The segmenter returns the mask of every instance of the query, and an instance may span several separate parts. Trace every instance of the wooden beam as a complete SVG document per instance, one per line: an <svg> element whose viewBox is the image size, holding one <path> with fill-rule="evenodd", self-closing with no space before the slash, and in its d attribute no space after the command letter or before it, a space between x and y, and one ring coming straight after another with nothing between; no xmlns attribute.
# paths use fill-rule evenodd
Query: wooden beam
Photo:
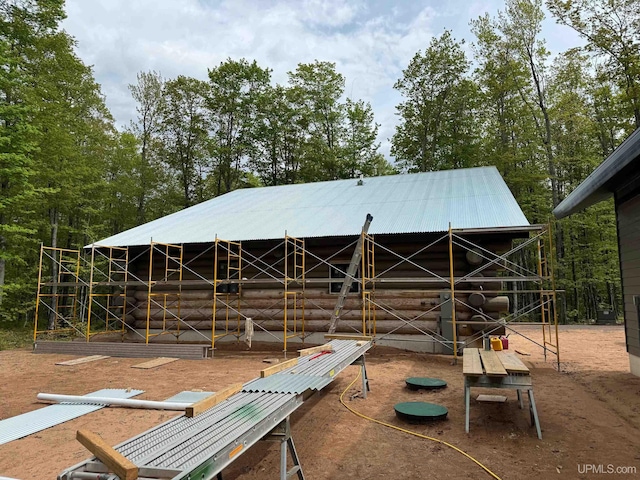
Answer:
<svg viewBox="0 0 640 480"><path fill-rule="evenodd" d="M501 351L496 353L506 371L510 373L529 374L530 372L529 368L513 353Z"/></svg>
<svg viewBox="0 0 640 480"><path fill-rule="evenodd" d="M497 355L496 351L490 350L479 350L481 359L487 376L507 376L508 374Z"/></svg>
<svg viewBox="0 0 640 480"><path fill-rule="evenodd" d="M479 352L477 348L463 348L463 375L468 376L479 376L483 375L483 370Z"/></svg>
<svg viewBox="0 0 640 480"><path fill-rule="evenodd" d="M222 402L242 389L242 384L235 384L222 390L193 404L185 409L185 413L186 417L194 417L218 404Z"/></svg>
<svg viewBox="0 0 640 480"><path fill-rule="evenodd" d="M298 358L294 358L272 366L267 368L260 371L260 378L264 378L297 365Z"/></svg>
<svg viewBox="0 0 640 480"><path fill-rule="evenodd" d="M325 339L348 340L360 340L369 341L373 340L373 337L369 336L348 335L336 334L326 334L324 335Z"/></svg>
<svg viewBox="0 0 640 480"><path fill-rule="evenodd" d="M114 473L122 480L136 480L138 477L138 467L132 462L110 446L98 435L89 431L83 430L78 430L76 437L78 441L103 463L108 467L109 471Z"/></svg>
<svg viewBox="0 0 640 480"><path fill-rule="evenodd" d="M298 350L300 358L301 357L311 355L315 353L319 353L325 351L333 351L333 346L329 343L322 345L308 348L304 349Z"/></svg>

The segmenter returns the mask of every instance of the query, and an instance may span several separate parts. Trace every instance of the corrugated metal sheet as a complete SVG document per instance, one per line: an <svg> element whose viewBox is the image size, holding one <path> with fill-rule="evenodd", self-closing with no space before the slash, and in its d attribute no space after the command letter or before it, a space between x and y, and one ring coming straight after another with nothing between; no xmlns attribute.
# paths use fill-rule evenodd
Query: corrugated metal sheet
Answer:
<svg viewBox="0 0 640 480"><path fill-rule="evenodd" d="M224 445L252 427L295 397L309 389L319 390L330 383L340 370L341 364L348 364L368 350L371 344L357 345L355 341L333 340L334 353L315 358L311 356L298 358L298 365L270 377L254 379L246 384L241 392L231 397L226 401L192 418L181 416L170 420L139 436L129 440L116 447L118 451L137 464L150 466L170 468L186 468L190 465L196 465L213 454Z"/></svg>
<svg viewBox="0 0 640 480"><path fill-rule="evenodd" d="M315 376L296 374L276 374L271 376L254 380L244 386L243 391L248 392L285 393L293 393L298 394L306 392L308 390L319 390L323 388L331 382L333 378L327 378Z"/></svg>
<svg viewBox="0 0 640 480"><path fill-rule="evenodd" d="M300 394L308 390L320 390L330 383L341 370L339 367L346 362L347 363L363 354L371 345L357 345L355 341L341 340L334 340L329 343L333 346L333 353L317 357L313 356L299 357L297 365L265 378L258 378L244 385L243 390L245 392L290 393Z"/></svg>
<svg viewBox="0 0 640 480"><path fill-rule="evenodd" d="M71 342L49 341L38 341L34 346L34 353L64 353L80 355L106 355L114 357L140 358L163 357L167 357L187 359L200 359L205 358L206 354L207 346L198 344L168 344L152 343L148 344L140 343L106 342Z"/></svg>
<svg viewBox="0 0 640 480"><path fill-rule="evenodd" d="M62 403L57 405L52 405L0 421L0 445L46 429L100 409L105 405L85 404L73 403L75 404ZM130 398L145 392L141 390L107 389L104 389L84 395L88 397Z"/></svg>
<svg viewBox="0 0 640 480"><path fill-rule="evenodd" d="M96 242L101 245L118 246L146 245L153 241L171 243L201 243L212 242L216 236L228 240L282 239L285 233L300 238L352 235L358 235L368 212L375 217L370 229L371 234L385 234L443 232L447 230L450 222L454 228L489 228L530 225L495 166L475 168L367 178L360 187L356 179L237 190L181 211Z"/></svg>

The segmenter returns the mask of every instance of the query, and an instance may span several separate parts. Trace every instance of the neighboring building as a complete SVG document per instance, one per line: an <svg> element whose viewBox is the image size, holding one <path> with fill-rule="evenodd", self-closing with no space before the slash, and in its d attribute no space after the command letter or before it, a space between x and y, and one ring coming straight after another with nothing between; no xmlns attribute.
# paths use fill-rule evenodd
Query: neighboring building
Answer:
<svg viewBox="0 0 640 480"><path fill-rule="evenodd" d="M620 267L623 293L626 345L629 356L631 373L640 376L640 330L639 326L640 306L640 129L637 129L597 168L564 200L557 206L553 213L558 218L563 218L614 195L618 236Z"/></svg>

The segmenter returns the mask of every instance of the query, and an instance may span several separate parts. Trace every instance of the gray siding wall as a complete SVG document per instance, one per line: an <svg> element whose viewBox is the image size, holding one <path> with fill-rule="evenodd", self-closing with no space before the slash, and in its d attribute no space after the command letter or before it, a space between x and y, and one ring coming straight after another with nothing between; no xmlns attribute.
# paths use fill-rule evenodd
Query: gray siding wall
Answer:
<svg viewBox="0 0 640 480"><path fill-rule="evenodd" d="M627 352L640 357L640 333L638 313L640 308L640 191L635 196L620 202L616 201L617 222L623 294Z"/></svg>

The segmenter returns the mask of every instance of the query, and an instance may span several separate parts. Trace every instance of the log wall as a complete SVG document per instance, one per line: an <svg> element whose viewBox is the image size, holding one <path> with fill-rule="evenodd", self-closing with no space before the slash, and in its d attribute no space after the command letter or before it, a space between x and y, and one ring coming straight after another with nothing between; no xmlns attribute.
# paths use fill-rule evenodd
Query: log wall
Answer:
<svg viewBox="0 0 640 480"><path fill-rule="evenodd" d="M417 329L439 331L439 290L449 290L448 281L425 282L420 280L435 278L420 267L448 280L449 268L448 237L423 252L414 253L438 238L430 235L376 236L375 271L383 279L409 279L405 282L376 283L374 301L380 305L376 312L377 331L382 334L393 330L397 333L421 333ZM243 259L242 278L252 281L239 286L238 292L217 297L236 308L266 329L275 331L283 329L284 290L281 281L284 276L284 244L280 241L243 242ZM183 284L178 302L176 282L162 283L167 260L160 254L154 253L152 276L158 283L154 285L153 293L167 293L167 312L153 303L150 312L149 328L162 328L163 317L170 318L180 310L180 317L196 329L211 330L213 319L213 289L210 283L213 279L214 263L214 249L202 254L211 244L184 246ZM330 316L339 295L330 292L330 266L317 259L327 259L333 265L349 265L354 245L335 255L337 251L355 241L355 237L326 239L308 239L305 246L306 252L305 263L307 283L304 290L305 331L327 331ZM128 287L127 296L128 324L143 330L147 325L147 286ZM349 293L337 331L351 331L362 326L362 302L360 293ZM489 316L496 319L509 310L508 298L485 294L471 299ZM455 276L464 276L477 268L478 257L469 255L466 249L454 247L453 255ZM476 239L482 247L495 252L505 252L511 248L512 238L503 235ZM215 318L216 329L224 329L229 317L233 329L237 324L237 314L219 302ZM138 278L145 281L149 279L149 255L142 253L129 269ZM300 292L297 303L290 296L287 302L289 326L294 319L294 301L300 316L303 300L301 285L291 284L289 290ZM470 321L475 312L463 305L456 305L456 314L459 322ZM468 281L456 288L481 291L483 287ZM493 265L481 274L494 277L500 273L499 265ZM469 294L458 294L457 299L470 304ZM500 285L484 284L484 288L495 289ZM224 257L219 261L219 273L223 270ZM156 301L163 303L162 296L157 296ZM244 320L240 322L240 330L244 329ZM410 320L415 329L404 322ZM178 278L174 273L169 280Z"/></svg>

